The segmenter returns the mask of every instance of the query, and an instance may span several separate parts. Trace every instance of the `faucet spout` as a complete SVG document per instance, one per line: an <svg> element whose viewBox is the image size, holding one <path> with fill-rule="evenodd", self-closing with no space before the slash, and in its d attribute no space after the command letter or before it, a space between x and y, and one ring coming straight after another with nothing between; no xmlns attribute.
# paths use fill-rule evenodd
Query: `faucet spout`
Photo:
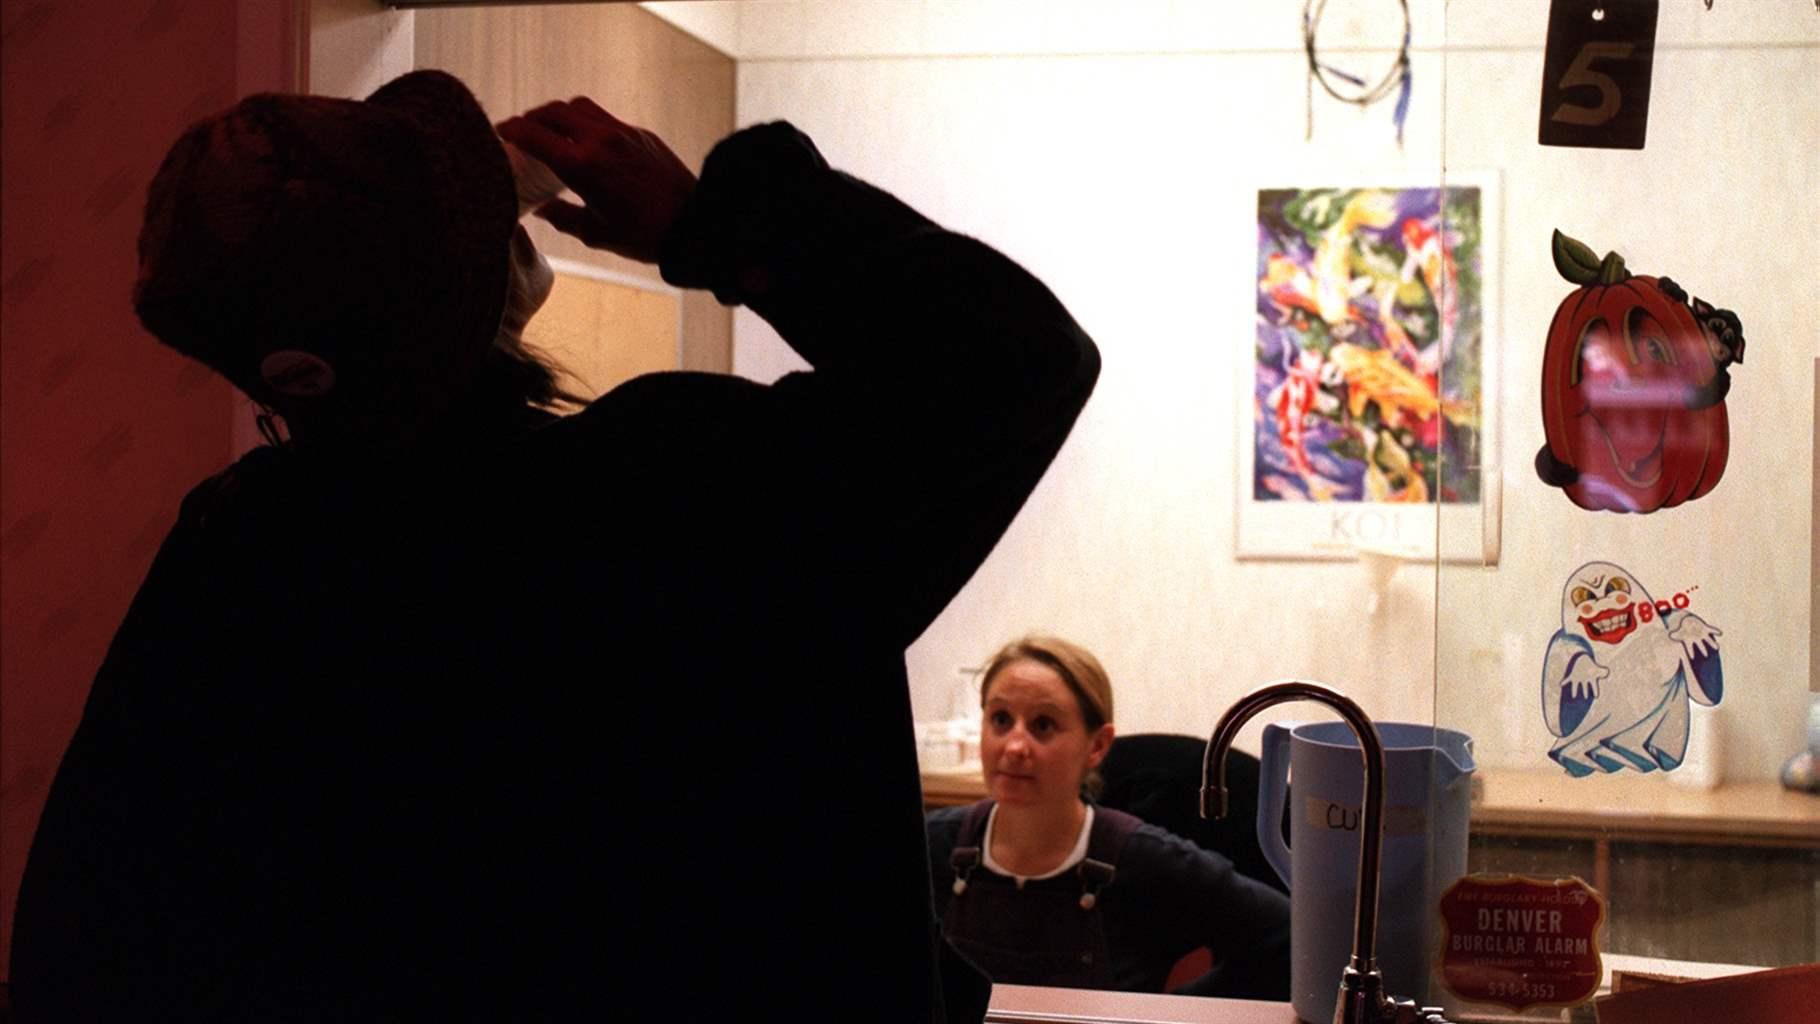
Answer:
<svg viewBox="0 0 1820 1024"><path fill-rule="evenodd" d="M1375 955L1384 796L1384 758L1381 740L1371 720L1355 702L1328 686L1301 680L1284 680L1264 686L1236 702L1220 719L1205 751L1200 801L1203 818L1223 818L1228 811L1226 757L1240 729L1253 716L1271 706L1291 701L1310 700L1325 704L1339 714L1357 736L1364 763L1364 783L1354 937L1349 965L1343 973L1334 1024L1366 1024L1370 1022L1442 1022L1441 1011L1390 998L1384 991Z"/></svg>
<svg viewBox="0 0 1820 1024"><path fill-rule="evenodd" d="M1262 687L1237 702L1222 716L1207 747L1203 766L1201 809L1203 818L1223 818L1228 810L1226 779L1226 756L1241 727L1256 714L1272 706L1290 701L1309 700L1325 704L1341 716L1358 737L1364 760L1364 793L1354 937L1350 969L1361 972L1376 972L1375 945L1383 807L1383 751L1377 732L1369 717L1352 699L1324 685L1300 680L1284 680Z"/></svg>

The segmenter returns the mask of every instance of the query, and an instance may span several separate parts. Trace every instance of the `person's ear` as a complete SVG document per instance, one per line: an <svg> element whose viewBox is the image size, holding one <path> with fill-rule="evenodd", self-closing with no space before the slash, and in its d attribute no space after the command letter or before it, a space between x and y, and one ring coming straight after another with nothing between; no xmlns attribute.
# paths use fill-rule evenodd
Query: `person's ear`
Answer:
<svg viewBox="0 0 1820 1024"><path fill-rule="evenodd" d="M1096 769L1108 753L1115 735L1115 729L1113 723L1106 723L1095 730L1090 738L1089 755L1088 765L1089 769Z"/></svg>
<svg viewBox="0 0 1820 1024"><path fill-rule="evenodd" d="M265 356L260 365L260 375L267 387L280 396L305 399L321 397L333 390L336 380L335 370L331 364L315 354L299 349L279 349Z"/></svg>

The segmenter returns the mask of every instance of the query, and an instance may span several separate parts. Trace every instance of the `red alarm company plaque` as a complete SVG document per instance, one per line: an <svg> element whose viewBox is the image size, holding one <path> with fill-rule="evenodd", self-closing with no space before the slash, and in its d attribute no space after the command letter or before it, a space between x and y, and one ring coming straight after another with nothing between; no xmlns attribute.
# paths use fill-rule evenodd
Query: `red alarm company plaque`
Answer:
<svg viewBox="0 0 1820 1024"><path fill-rule="evenodd" d="M1544 879L1505 875L1468 875L1455 882L1441 897L1440 910L1444 926L1441 960L1443 985L1461 1000L1501 1005L1518 1012L1533 1006L1572 1006L1591 1000L1602 979L1602 963L1596 940L1606 912L1602 897L1580 878Z"/></svg>

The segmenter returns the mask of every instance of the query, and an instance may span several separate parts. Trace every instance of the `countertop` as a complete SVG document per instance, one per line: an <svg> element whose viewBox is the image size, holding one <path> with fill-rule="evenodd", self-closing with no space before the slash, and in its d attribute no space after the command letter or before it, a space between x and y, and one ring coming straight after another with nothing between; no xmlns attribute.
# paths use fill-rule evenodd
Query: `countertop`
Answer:
<svg viewBox="0 0 1820 1024"><path fill-rule="evenodd" d="M1252 1001L995 984L986 1024L1087 1024L1091 1022L1142 1022L1146 1024L1296 1024L1297 1019L1289 1003Z"/></svg>
<svg viewBox="0 0 1820 1024"><path fill-rule="evenodd" d="M1037 987L995 984L986 1020L987 1024L1298 1024L1296 1016L1288 1003ZM1711 978L1760 970L1751 966L1669 960L1607 953L1603 958L1604 979L1598 994L1610 992L1613 971L1629 971L1690 978ZM1536 1017L1516 1017L1492 1010L1489 1014L1467 1012L1456 1015L1462 1024L1519 1020L1534 1024ZM1561 1021L1590 1020L1591 1004L1560 1012Z"/></svg>

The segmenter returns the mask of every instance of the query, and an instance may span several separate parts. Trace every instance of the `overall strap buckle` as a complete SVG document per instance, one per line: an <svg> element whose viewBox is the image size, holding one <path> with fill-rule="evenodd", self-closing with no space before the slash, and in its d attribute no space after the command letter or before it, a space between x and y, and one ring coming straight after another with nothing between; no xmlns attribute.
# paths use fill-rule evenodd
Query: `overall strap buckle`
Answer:
<svg viewBox="0 0 1820 1024"><path fill-rule="evenodd" d="M1082 884L1082 892L1078 902L1084 911L1091 911L1096 906L1099 891L1112 882L1116 874L1116 868L1114 864L1089 857L1083 860L1077 868L1077 872Z"/></svg>

